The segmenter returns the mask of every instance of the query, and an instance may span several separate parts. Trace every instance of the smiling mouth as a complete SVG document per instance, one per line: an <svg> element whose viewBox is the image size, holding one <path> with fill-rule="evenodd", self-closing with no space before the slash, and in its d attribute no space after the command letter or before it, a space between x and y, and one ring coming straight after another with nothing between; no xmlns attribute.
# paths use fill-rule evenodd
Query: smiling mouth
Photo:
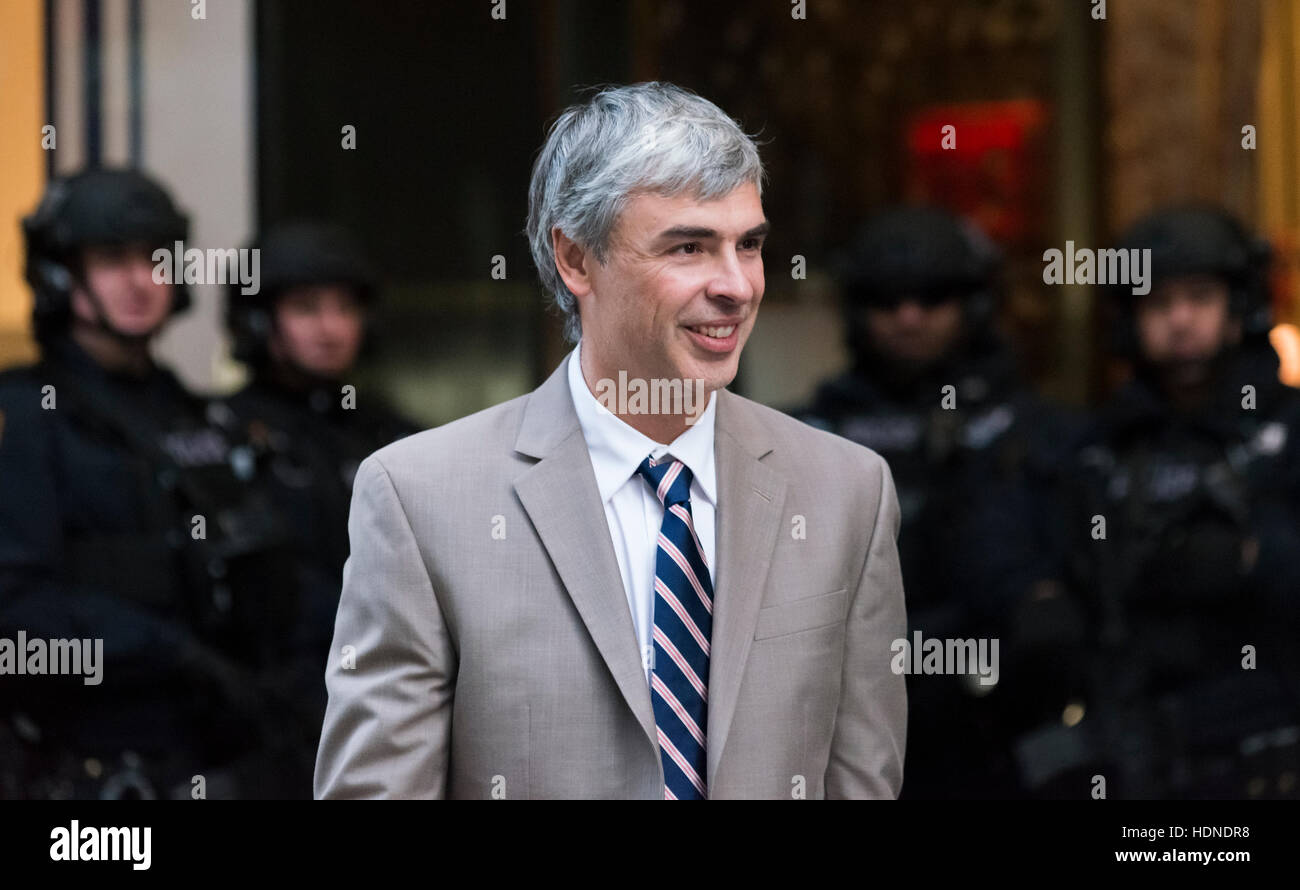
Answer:
<svg viewBox="0 0 1300 890"><path fill-rule="evenodd" d="M737 325L731 323L730 325L714 326L687 326L687 329L705 336L717 339L724 339L730 336L736 329Z"/></svg>

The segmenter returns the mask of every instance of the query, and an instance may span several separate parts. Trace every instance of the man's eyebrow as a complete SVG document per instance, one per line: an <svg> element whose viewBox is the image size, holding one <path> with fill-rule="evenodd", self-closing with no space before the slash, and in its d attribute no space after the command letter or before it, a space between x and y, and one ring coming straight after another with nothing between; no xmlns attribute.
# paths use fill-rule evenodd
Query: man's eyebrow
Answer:
<svg viewBox="0 0 1300 890"><path fill-rule="evenodd" d="M703 240L717 238L719 232L707 227L685 226L674 226L662 231L658 236L658 240L666 240L682 238ZM741 240L767 235L771 227L770 222L766 221L753 227L740 236Z"/></svg>

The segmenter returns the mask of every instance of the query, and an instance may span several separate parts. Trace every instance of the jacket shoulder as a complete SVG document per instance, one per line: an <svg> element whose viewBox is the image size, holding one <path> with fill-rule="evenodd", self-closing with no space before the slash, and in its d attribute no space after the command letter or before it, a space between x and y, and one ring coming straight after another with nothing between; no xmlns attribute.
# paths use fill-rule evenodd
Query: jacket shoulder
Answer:
<svg viewBox="0 0 1300 890"><path fill-rule="evenodd" d="M529 395L523 395L439 426L406 436L375 451L366 461L380 464L392 477L403 476L412 472L425 475L431 472L462 473L469 466L486 458L498 458L512 453L523 409Z"/></svg>
<svg viewBox="0 0 1300 890"><path fill-rule="evenodd" d="M748 422L761 428L776 451L793 457L800 465L837 467L841 469L855 467L865 470L872 470L886 464L885 459L877 452L865 446L805 422L784 412L734 394L729 393L732 410L747 416Z"/></svg>

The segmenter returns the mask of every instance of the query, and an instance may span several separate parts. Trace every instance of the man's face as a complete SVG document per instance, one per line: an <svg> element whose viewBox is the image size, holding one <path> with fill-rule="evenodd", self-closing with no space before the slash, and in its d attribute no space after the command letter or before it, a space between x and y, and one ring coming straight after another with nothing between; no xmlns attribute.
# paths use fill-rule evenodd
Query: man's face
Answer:
<svg viewBox="0 0 1300 890"><path fill-rule="evenodd" d="M1209 372L1209 363L1222 348L1238 341L1241 325L1231 317L1229 287L1221 280L1208 274L1172 277L1155 286L1149 294L1139 298L1136 311L1136 324L1141 350L1145 359L1171 375L1173 383L1192 384L1202 381Z"/></svg>
<svg viewBox="0 0 1300 890"><path fill-rule="evenodd" d="M765 287L761 249L768 229L756 186L747 183L718 199L703 202L690 195L666 197L645 192L631 195L615 226L605 263L586 262L588 292L578 294L585 352L590 345L596 373L613 378L621 368L632 378L702 380L708 392L727 386L736 376L740 354L751 332Z"/></svg>
<svg viewBox="0 0 1300 890"><path fill-rule="evenodd" d="M356 361L364 334L364 311L356 294L350 288L338 285L313 285L290 288L276 300L273 332L269 342L273 358L319 377L336 378L348 371Z"/></svg>
<svg viewBox="0 0 1300 890"><path fill-rule="evenodd" d="M110 329L128 336L148 336L161 326L170 313L173 297L173 284L154 282L152 252L146 245L85 247L81 257L83 279L95 297L94 302L84 287L74 287L71 300L74 317L82 322L97 323L101 312Z"/></svg>
<svg viewBox="0 0 1300 890"><path fill-rule="evenodd" d="M917 368L927 367L940 359L952 349L961 334L963 321L962 305L956 297L942 300L918 300L912 296L889 304L867 308L862 311L867 333L875 349L887 359L893 362Z"/></svg>

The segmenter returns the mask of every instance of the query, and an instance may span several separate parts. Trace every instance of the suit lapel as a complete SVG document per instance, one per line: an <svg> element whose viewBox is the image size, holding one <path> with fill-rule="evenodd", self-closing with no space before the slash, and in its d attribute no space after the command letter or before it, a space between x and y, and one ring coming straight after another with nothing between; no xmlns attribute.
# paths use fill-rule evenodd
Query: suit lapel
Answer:
<svg viewBox="0 0 1300 890"><path fill-rule="evenodd" d="M653 710L633 626L589 456L568 388L567 363L563 363L527 400L515 450L538 459L513 485L583 622L650 743L658 750ZM720 389L715 432L715 457L718 469L718 564L709 679L707 776L715 776L733 718L745 664L755 629L765 581L781 528L787 481L760 461L771 452L765 430L746 401Z"/></svg>
<svg viewBox="0 0 1300 890"><path fill-rule="evenodd" d="M652 705L630 612L586 445L568 389L567 360L528 398L516 443L516 451L541 459L515 482L514 487L584 624L651 745L657 745Z"/></svg>
<svg viewBox="0 0 1300 890"><path fill-rule="evenodd" d="M715 777L734 714L745 664L756 626L763 590L781 525L787 482L759 460L771 452L761 425L753 418L751 405L723 389L718 394L715 454L719 475L718 532L718 565L709 679L707 776Z"/></svg>

